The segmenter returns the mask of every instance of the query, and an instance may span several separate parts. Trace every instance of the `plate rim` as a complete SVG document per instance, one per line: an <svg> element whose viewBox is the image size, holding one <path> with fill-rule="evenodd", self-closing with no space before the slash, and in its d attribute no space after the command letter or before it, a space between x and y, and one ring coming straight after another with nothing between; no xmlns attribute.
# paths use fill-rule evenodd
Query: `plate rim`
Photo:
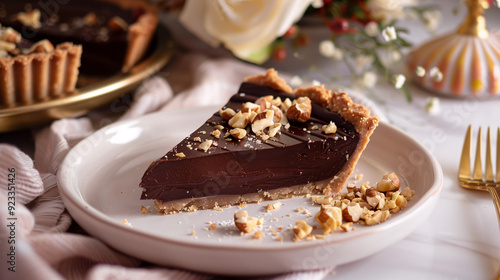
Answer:
<svg viewBox="0 0 500 280"><path fill-rule="evenodd" d="M155 32L156 45L150 55L144 58L127 73L119 73L111 76L101 81L76 89L75 93L43 102L0 109L0 133L18 130L36 126L57 119L69 117L77 117L82 115L94 108L101 106L123 94L135 87L144 79L150 76L158 71L170 61L174 51L174 43L172 35L168 29L159 23ZM56 112L60 110L63 112Z"/></svg>
<svg viewBox="0 0 500 280"><path fill-rule="evenodd" d="M118 126L122 126L126 127L128 123L146 121L150 118L154 118L164 114L175 114L181 111L197 109L194 111L206 110L215 112L220 106L201 106L199 107L179 108L152 113L135 119L120 121L100 129L81 141L72 149L68 153L63 161L62 167L58 174L58 186L65 205L69 203L78 208L86 216L90 216L97 219L100 222L119 230L124 230L123 225L117 222L91 205L80 195L78 198L82 200L85 204L80 204L75 200L76 196L71 193L61 177L68 165L65 163L78 148L80 145L84 145L85 141L99 133L103 133ZM131 227L127 227L124 229L135 235L148 238L152 238L156 241L178 245L186 246L205 249L212 249L232 251L233 250L244 250L250 252L283 251L303 249L317 247L319 243L320 245L328 245L340 243L357 238L364 235L371 234L371 231L365 232L352 232L339 238L329 238L316 242L296 242L288 244L282 243L275 246L268 244L253 247L251 246L242 247L234 244L226 244L220 243L214 244L200 243L196 243L189 240L175 240ZM413 206L416 209L403 218L400 216L391 218L388 222L376 225L376 231L385 231L405 221L406 217L416 215L423 204L427 204L431 200L438 197L442 189L444 179L441 167L436 158L417 141L402 130L385 122L381 122L379 126L384 128L393 130L409 140L418 147L425 153L432 163L432 169L436 178L430 187ZM71 209L67 207L68 210L71 214Z"/></svg>

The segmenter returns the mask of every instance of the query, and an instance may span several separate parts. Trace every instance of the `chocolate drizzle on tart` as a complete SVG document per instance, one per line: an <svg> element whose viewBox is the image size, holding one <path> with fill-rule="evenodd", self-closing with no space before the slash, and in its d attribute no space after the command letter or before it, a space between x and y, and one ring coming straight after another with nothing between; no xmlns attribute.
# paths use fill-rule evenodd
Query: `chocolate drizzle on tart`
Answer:
<svg viewBox="0 0 500 280"><path fill-rule="evenodd" d="M346 94L332 93L321 86L297 89L293 94L287 84L271 69L266 74L247 78L238 91L219 112L214 113L206 122L162 157L153 162L144 174L140 185L144 190L140 199L154 199L157 210L162 213L170 213L180 211L190 211L235 205L244 202L259 202L263 200L287 198L313 193L336 193L342 188L366 144L370 135L377 125L378 119L369 115L369 111L360 105L354 104ZM251 123L237 123L238 117L231 116L242 112L253 115ZM301 120L302 107L310 106L310 117ZM336 128L329 131L325 129L330 124ZM299 105L303 101L309 105Z"/></svg>

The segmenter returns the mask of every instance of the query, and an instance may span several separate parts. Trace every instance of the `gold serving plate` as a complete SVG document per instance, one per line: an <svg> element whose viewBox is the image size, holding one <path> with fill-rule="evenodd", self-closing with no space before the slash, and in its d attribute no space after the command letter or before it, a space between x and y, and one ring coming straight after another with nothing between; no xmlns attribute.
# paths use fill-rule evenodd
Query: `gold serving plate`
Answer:
<svg viewBox="0 0 500 280"><path fill-rule="evenodd" d="M170 32L164 27L159 25L157 29L153 43L153 49L139 64L135 66L127 73L121 73L77 89L74 93L63 97L43 102L9 108L0 109L0 133L5 132L24 129L44 124L56 119L82 116L91 110L108 103L120 96L132 90L139 85L141 81L157 72L168 63L172 56L174 44Z"/></svg>

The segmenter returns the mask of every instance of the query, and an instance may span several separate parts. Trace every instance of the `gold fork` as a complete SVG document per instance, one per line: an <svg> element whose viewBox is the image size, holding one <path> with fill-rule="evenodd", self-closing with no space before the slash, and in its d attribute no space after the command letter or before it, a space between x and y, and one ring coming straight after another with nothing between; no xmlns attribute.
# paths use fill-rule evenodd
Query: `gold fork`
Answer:
<svg viewBox="0 0 500 280"><path fill-rule="evenodd" d="M486 149L485 172L483 177L481 162L481 127L479 127L473 172L471 178L471 169L470 165L471 159L471 151L472 127L469 125L464 142L460 163L458 175L460 186L466 188L470 189L488 191L493 199L496 209L500 226L500 128L498 128L497 134L496 157L495 163L496 167L496 178L494 178L491 152L492 154L490 129L488 126L486 144Z"/></svg>

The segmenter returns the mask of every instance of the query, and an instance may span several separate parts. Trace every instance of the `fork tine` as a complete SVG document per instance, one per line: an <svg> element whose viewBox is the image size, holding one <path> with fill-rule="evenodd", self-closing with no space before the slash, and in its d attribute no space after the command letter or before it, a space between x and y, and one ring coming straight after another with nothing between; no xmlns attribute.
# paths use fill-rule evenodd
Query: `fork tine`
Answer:
<svg viewBox="0 0 500 280"><path fill-rule="evenodd" d="M500 183L500 127L498 128L497 129L497 138L496 155L496 182L499 183Z"/></svg>
<svg viewBox="0 0 500 280"><path fill-rule="evenodd" d="M471 170L470 166L471 158L470 159L471 152L471 148L472 128L469 124L464 141L461 158L460 160L459 171L459 178L468 179L470 179L471 175ZM499 129L499 134L500 132L500 127Z"/></svg>
<svg viewBox="0 0 500 280"><path fill-rule="evenodd" d="M491 142L490 127L488 127L487 134L486 154L485 171L485 180L491 182L493 182L493 170L492 165L491 150L492 152L491 146Z"/></svg>
<svg viewBox="0 0 500 280"><path fill-rule="evenodd" d="M474 167L473 168L473 180L482 180L482 175L481 156L481 149L482 151L481 144L482 140L481 133L481 127L479 127L479 131L478 131L476 151Z"/></svg>

